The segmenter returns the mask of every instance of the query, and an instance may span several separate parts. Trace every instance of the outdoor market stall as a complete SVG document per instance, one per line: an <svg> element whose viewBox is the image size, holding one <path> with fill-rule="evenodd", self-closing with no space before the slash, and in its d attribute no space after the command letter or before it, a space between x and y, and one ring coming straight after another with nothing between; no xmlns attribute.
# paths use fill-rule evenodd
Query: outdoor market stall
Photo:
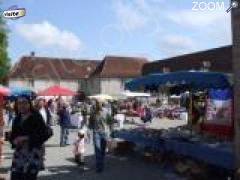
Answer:
<svg viewBox="0 0 240 180"><path fill-rule="evenodd" d="M67 88L61 86L55 85L53 85L43 90L38 92L38 96L52 97L57 96L66 96L70 97L76 95L77 95L77 93ZM81 123L83 119L81 112L77 111L73 111L71 114L70 118L70 122L69 129L76 129L80 128L81 124Z"/></svg>
<svg viewBox="0 0 240 180"><path fill-rule="evenodd" d="M142 103L140 102L145 101L149 102L148 101L151 96L151 94L149 93L145 93L133 91L131 91L127 90L113 96L120 104L121 114L123 114L134 117L141 117L142 112L143 108L142 106L141 108Z"/></svg>
<svg viewBox="0 0 240 180"><path fill-rule="evenodd" d="M115 131L112 135L113 138L119 138L124 140L141 146L155 153L160 152L171 152L176 154L185 156L190 157L194 159L208 163L211 165L216 166L229 170L234 170L234 161L232 143L214 139L203 139L203 137L192 137L190 130L185 130L177 131L176 129L166 130L157 130L147 129L149 130L138 128L140 129L124 130Z"/></svg>
<svg viewBox="0 0 240 180"><path fill-rule="evenodd" d="M189 107L189 123L192 124L192 117L193 103L192 99L194 90L195 91L204 90L208 90L213 93L213 92L220 94L219 96L225 96L221 94L227 93L224 91L230 91L230 84L227 78L224 74L215 72L174 72L170 73L158 74L153 74L134 79L134 80L130 81L126 83L126 88L132 90L138 89L144 86L155 86L157 87L163 85L181 85L188 86L189 88L189 96L190 100ZM231 117L230 117L229 124L218 124L218 121L214 121L212 125L208 124L204 125L204 126L206 130L208 126L215 127L216 131L218 129L222 129L222 133L225 134L226 132L224 131L229 131L229 134L231 129L233 129L233 122ZM228 93L228 98L232 98L230 93ZM212 131L215 131L214 128L211 128ZM221 91L220 93L217 91ZM229 136L231 135L230 133Z"/></svg>
<svg viewBox="0 0 240 180"><path fill-rule="evenodd" d="M231 138L233 130L233 121L231 116L228 116L228 123L224 124L219 123L215 116L215 121L208 123L203 122L203 126L202 130L207 130L207 135L201 130L201 134L193 131L192 128L192 105L193 107L192 96L194 91L205 90L209 90L215 92L220 91L220 94L225 91L229 91L230 85L226 76L220 73L200 72L172 72L174 73L156 74L140 77L126 83L126 88L131 90L142 89L147 86L157 86L169 84L174 85L179 85L189 86L190 96L189 121L190 128L186 129L182 128L164 131L160 129L158 132L147 129L143 129L141 133L136 129L130 131L128 130L116 131L112 134L114 138L121 138L127 141L153 148L153 149L168 152L174 152L175 154L182 155L216 166L226 169L234 170L234 165L232 142L230 141L226 141L221 138L221 135L228 138ZM208 133L212 133L216 137L210 136ZM231 94L228 93L228 98L232 98ZM209 97L208 102L214 102ZM230 108L225 108L225 111L229 111ZM227 97L226 95L222 95L220 99L224 96ZM228 102L228 106L232 107Z"/></svg>

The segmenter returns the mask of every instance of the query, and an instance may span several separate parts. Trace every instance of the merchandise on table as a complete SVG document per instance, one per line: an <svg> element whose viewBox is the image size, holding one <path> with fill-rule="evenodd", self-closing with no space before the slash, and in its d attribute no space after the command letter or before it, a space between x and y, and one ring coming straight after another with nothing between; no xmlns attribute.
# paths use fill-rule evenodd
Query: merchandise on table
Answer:
<svg viewBox="0 0 240 180"><path fill-rule="evenodd" d="M131 142L139 146L149 149L153 152L160 152L164 151L169 152L173 152L179 155L190 157L194 159L227 169L231 170L234 169L234 159L233 146L231 142L226 141L217 138L213 136L208 136L200 134L193 132L189 129L184 127L180 127L176 128L171 128L168 130L159 130L139 128L137 129L127 130L125 129L113 132L112 137L117 138L123 139L126 141Z"/></svg>

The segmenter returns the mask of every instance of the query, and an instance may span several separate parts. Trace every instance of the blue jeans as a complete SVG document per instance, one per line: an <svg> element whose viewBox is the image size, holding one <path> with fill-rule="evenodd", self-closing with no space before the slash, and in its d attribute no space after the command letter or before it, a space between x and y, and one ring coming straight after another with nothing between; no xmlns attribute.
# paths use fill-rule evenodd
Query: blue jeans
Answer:
<svg viewBox="0 0 240 180"><path fill-rule="evenodd" d="M104 161L106 148L107 142L106 138L106 134L101 132L93 132L93 139L95 151L96 163L96 167L98 171L102 171L104 168Z"/></svg>
<svg viewBox="0 0 240 180"><path fill-rule="evenodd" d="M68 144L69 143L68 140L68 135L69 133L68 128L61 126L60 129L61 127L60 132L60 146L64 146Z"/></svg>
<svg viewBox="0 0 240 180"><path fill-rule="evenodd" d="M14 117L14 116L13 112L9 111L8 114L8 125L10 125Z"/></svg>

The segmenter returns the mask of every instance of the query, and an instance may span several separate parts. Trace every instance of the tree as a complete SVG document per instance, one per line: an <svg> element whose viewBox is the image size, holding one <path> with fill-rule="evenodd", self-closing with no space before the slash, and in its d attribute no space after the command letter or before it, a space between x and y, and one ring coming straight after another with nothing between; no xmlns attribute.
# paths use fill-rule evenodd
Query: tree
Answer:
<svg viewBox="0 0 240 180"><path fill-rule="evenodd" d="M9 59L7 50L8 44L8 35L7 37L8 32L7 30L5 21L1 15L0 17L0 82L2 81L4 76L7 74L10 67L10 59Z"/></svg>

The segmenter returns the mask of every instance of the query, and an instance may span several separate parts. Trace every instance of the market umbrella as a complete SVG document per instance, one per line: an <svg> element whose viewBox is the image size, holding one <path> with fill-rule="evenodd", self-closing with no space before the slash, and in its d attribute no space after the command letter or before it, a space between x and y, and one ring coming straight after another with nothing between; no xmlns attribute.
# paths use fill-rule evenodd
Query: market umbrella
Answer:
<svg viewBox="0 0 240 180"><path fill-rule="evenodd" d="M43 90L38 93L39 96L72 96L76 95L76 92L73 91L67 88L56 85L52 86L47 88L48 89Z"/></svg>
<svg viewBox="0 0 240 180"><path fill-rule="evenodd" d="M177 85L188 85L193 89L208 89L213 88L218 89L218 88L222 89L230 87L230 84L227 78L223 73L213 72L195 72L185 71L182 71L178 72L164 73L152 74L144 76L128 81L125 85L127 89L134 90L138 89L142 86L146 87L147 86L153 86L151 85L157 86L170 84Z"/></svg>
<svg viewBox="0 0 240 180"><path fill-rule="evenodd" d="M102 101L113 100L115 99L111 96L106 94L96 94L98 95L89 96L90 99L96 99Z"/></svg>
<svg viewBox="0 0 240 180"><path fill-rule="evenodd" d="M0 95L6 96L6 95L10 94L10 92L9 88L5 87L1 85L0 86Z"/></svg>
<svg viewBox="0 0 240 180"><path fill-rule="evenodd" d="M11 86L9 87L10 91L10 95L8 96L12 97L25 96L32 96L34 93L35 92L31 89L27 87L21 86Z"/></svg>

